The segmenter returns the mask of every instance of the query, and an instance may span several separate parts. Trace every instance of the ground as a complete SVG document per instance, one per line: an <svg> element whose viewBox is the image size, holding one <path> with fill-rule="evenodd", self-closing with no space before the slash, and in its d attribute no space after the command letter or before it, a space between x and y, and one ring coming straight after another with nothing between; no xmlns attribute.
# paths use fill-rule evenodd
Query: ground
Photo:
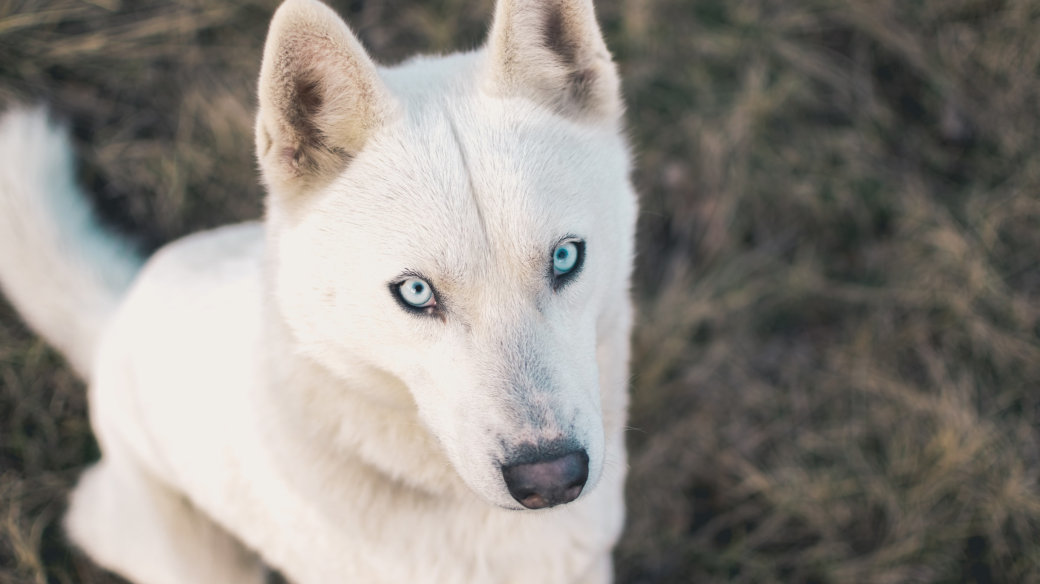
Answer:
<svg viewBox="0 0 1040 584"><path fill-rule="evenodd" d="M634 336L627 528L615 556L620 583L769 583L1040 582L1040 33L1040 3L1021 0L601 0L596 9L622 73L642 207L635 290L640 315ZM0 2L0 101L46 101L73 127L85 182L106 219L151 248L184 234L262 212L250 131L260 50L273 2L200 0L11 0ZM0 583L117 582L68 549L57 526L68 488L96 451L85 416L84 389L58 356L26 330L9 307L0 304ZM354 0L332 2L382 63L396 62L415 51L442 52L481 44L492 0Z"/></svg>

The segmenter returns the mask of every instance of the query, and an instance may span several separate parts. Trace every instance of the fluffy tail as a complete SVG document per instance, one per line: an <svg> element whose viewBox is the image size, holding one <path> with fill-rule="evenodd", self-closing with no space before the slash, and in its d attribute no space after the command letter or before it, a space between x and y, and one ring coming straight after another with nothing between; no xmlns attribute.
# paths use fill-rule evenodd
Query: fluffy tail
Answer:
<svg viewBox="0 0 1040 584"><path fill-rule="evenodd" d="M89 376L96 347L106 324L141 265L142 259L128 242L103 228L98 222L87 199L75 181L73 153L65 130L50 122L45 111L40 109L13 109L0 116L0 287L28 324L63 353L72 366L84 377Z"/></svg>

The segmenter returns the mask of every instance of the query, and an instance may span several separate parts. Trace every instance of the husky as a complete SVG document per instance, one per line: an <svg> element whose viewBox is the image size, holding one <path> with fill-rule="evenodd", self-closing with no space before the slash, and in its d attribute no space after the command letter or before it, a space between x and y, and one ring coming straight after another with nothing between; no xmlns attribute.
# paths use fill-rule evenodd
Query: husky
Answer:
<svg viewBox="0 0 1040 584"><path fill-rule="evenodd" d="M64 524L69 538L95 562L138 584L261 583L273 569L294 583L604 583L613 580L611 552L623 526L629 334L633 317L629 291L637 201L630 179L630 156L623 134L619 81L589 0L498 0L486 45L478 50L378 67L336 12L317 0L287 0L273 15L260 69L255 150L267 195L265 219L187 236L142 259L122 237L103 228L75 182L68 136L42 109L12 108L0 120L0 283L26 322L58 348L89 384L90 420L103 455L77 482Z"/></svg>

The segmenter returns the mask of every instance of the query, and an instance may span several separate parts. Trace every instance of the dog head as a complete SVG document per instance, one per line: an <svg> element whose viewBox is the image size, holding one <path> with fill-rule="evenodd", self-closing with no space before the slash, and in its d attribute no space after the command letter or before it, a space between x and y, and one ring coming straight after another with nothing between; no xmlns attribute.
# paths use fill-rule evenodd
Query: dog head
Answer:
<svg viewBox="0 0 1040 584"><path fill-rule="evenodd" d="M269 248L275 301L301 351L351 384L361 371L374 371L389 383L356 389L378 394L382 385L407 387L407 405L381 395L391 407L413 407L467 485L486 500L507 508L539 508L569 502L595 485L606 460L599 346L617 331L616 314L626 313L636 203L628 179L628 153L619 130L621 107L617 77L588 0L501 0L487 45L482 51L439 58L418 58L391 69L377 68L340 18L317 0L289 0L276 12L266 46L260 80L256 147L268 195Z"/></svg>

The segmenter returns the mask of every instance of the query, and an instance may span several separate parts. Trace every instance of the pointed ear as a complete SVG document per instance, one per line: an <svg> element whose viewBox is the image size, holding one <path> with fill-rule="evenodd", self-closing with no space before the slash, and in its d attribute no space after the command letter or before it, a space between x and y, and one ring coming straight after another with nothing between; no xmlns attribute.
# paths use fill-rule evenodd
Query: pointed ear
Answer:
<svg viewBox="0 0 1040 584"><path fill-rule="evenodd" d="M313 187L335 177L363 147L367 139L389 115L393 101L378 75L376 66L336 12L317 0L286 0L276 12L272 20L265 47L259 82L259 108L256 129L257 154L265 181L275 191L291 194Z"/></svg>
<svg viewBox="0 0 1040 584"><path fill-rule="evenodd" d="M622 112L618 76L596 21L592 0L498 0L487 47L489 63L489 86L493 94L528 97L571 117L586 119L617 119Z"/></svg>

